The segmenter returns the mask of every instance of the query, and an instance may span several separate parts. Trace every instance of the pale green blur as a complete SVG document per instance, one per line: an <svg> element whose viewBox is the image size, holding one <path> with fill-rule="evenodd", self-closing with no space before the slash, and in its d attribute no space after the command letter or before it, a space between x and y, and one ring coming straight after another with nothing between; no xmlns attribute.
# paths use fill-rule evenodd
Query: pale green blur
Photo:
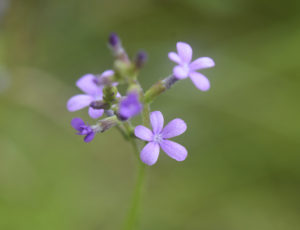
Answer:
<svg viewBox="0 0 300 230"><path fill-rule="evenodd" d="M176 41L190 42L194 50L194 57L211 56L216 62L216 68L201 71L211 80L211 90L207 92L198 91L188 79L178 83L152 105L152 110L161 110L165 116L166 122L177 117L184 119L188 126L187 133L174 139L187 147L189 155L185 162L178 163L161 153L158 163L147 170L147 181L140 220L140 230L298 230L300 225L300 106L300 80L299 76L300 26L299 1L239 0L186 0L182 1L160 0L13 0L6 11L0 9L0 230L119 230L128 209L135 178L136 162L131 147L115 129L97 136L93 143L85 144L80 136L76 136L69 123L73 117L79 116L92 123L86 111L70 113L65 108L66 100L80 91L75 86L75 81L85 73L99 73L112 67L112 58L106 43L109 33L113 31L119 34L128 53L133 56L141 49L147 51L150 59L141 73L140 81L146 89L158 80L169 75L174 65L167 57L168 51L175 51Z"/></svg>

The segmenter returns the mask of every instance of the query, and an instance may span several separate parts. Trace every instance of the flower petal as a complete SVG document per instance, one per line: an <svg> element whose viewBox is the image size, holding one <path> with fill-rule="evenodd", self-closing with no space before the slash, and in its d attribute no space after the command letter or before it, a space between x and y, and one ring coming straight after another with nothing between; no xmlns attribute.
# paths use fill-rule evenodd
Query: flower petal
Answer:
<svg viewBox="0 0 300 230"><path fill-rule="evenodd" d="M163 140L160 144L160 146L167 155L174 159L178 161L182 161L186 159L187 155L187 150L181 145L175 142L168 140Z"/></svg>
<svg viewBox="0 0 300 230"><path fill-rule="evenodd" d="M200 90L205 91L209 90L210 86L210 82L209 81L203 74L197 72L194 72L190 73L190 78L196 87Z"/></svg>
<svg viewBox="0 0 300 230"><path fill-rule="evenodd" d="M84 121L80 118L73 118L71 122L71 126L78 131L82 130L80 128L85 125Z"/></svg>
<svg viewBox="0 0 300 230"><path fill-rule="evenodd" d="M85 107L89 106L93 99L91 96L87 95L86 95L80 94L82 95L76 95L70 98L67 103L67 109L72 112L75 111L79 110Z"/></svg>
<svg viewBox="0 0 300 230"><path fill-rule="evenodd" d="M137 115L142 111L143 106L139 100L139 96L138 93L134 92L131 92L124 98L120 101L119 106L119 112L121 117L125 119L128 119Z"/></svg>
<svg viewBox="0 0 300 230"><path fill-rule="evenodd" d="M143 163L144 162L146 164L151 166L152 165L156 163L159 155L159 146L158 144L153 142L149 142L142 150L140 154L140 157Z"/></svg>
<svg viewBox="0 0 300 230"><path fill-rule="evenodd" d="M100 76L101 77L109 77L113 75L114 75L114 71L112 70L107 70L103 72Z"/></svg>
<svg viewBox="0 0 300 230"><path fill-rule="evenodd" d="M153 137L153 134L151 130L144 126L140 125L138 127L137 125L135 129L134 133L135 131L135 136L143 140L147 141L151 141Z"/></svg>
<svg viewBox="0 0 300 230"><path fill-rule="evenodd" d="M178 54L181 60L186 63L190 63L190 62L192 59L192 49L190 45L184 42L178 42L177 44L177 48Z"/></svg>
<svg viewBox="0 0 300 230"><path fill-rule="evenodd" d="M86 143L87 143L93 140L95 136L95 133L93 132L88 133L85 137L84 140Z"/></svg>
<svg viewBox="0 0 300 230"><path fill-rule="evenodd" d="M166 125L162 131L162 137L167 139L170 138L180 135L186 131L187 127L185 122L181 119L178 118L171 121Z"/></svg>
<svg viewBox="0 0 300 230"><path fill-rule="evenodd" d="M84 92L89 95L94 95L99 94L99 91L101 91L100 87L96 85L97 78L92 74L87 74L83 76L76 82L76 86Z"/></svg>
<svg viewBox="0 0 300 230"><path fill-rule="evenodd" d="M155 134L159 134L161 131L163 127L164 123L164 119L162 113L159 111L153 111L155 112L151 112L150 116L150 120L152 127L154 135Z"/></svg>
<svg viewBox="0 0 300 230"><path fill-rule="evenodd" d="M104 111L103 109L95 109L91 107L89 107L89 111L88 112L90 117L94 119L96 119L102 116Z"/></svg>
<svg viewBox="0 0 300 230"><path fill-rule="evenodd" d="M105 71L97 78L98 82L98 84L102 85L103 86L107 85L108 84L112 84L112 86L117 86L118 84L118 82L112 82L112 79L108 79L116 73L112 70L107 70Z"/></svg>
<svg viewBox="0 0 300 230"><path fill-rule="evenodd" d="M190 64L190 68L193 72L194 71L202 69L209 68L216 66L215 65L214 60L208 57L202 57L200 58L199 58L194 61Z"/></svg>
<svg viewBox="0 0 300 230"><path fill-rule="evenodd" d="M169 59L173 61L174 62L178 63L179 65L181 62L181 60L177 53L173 52L169 52L168 55Z"/></svg>
<svg viewBox="0 0 300 230"><path fill-rule="evenodd" d="M179 79L183 79L187 78L189 73L189 69L187 68L185 68L181 66L175 66L173 69L173 73L176 78Z"/></svg>

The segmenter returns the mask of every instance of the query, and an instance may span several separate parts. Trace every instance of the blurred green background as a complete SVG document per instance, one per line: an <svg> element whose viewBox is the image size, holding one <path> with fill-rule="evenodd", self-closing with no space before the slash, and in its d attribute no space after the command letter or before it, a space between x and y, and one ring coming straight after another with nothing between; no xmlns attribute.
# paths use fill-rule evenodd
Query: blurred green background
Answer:
<svg viewBox="0 0 300 230"><path fill-rule="evenodd" d="M209 56L215 60L217 67L203 71L211 82L211 90L207 92L198 91L188 79L177 84L152 105L153 110L161 110L168 121L176 117L184 119L188 125L188 131L176 140L187 147L189 154L187 160L181 163L176 162L162 153L157 164L147 169L147 182L140 220L140 229L147 230L222 230L297 230L300 225L300 110L299 106L300 92L299 63L300 41L299 1L239 0L145 0L0 0L0 230L73 230L120 229L130 202L136 171L136 163L130 145L124 141L116 129L97 136L92 143L86 144L74 132L69 123L75 115L90 121L85 111L70 114L65 107L66 101L79 91L75 86L75 81L85 73L99 73L112 67L112 58L106 44L109 33L113 31L119 34L129 54L133 57L140 48L149 53L149 61L141 73L140 81L146 89L159 79L169 75L174 65L167 59L167 52L175 50L176 41L185 41L191 44L194 50L194 57Z"/></svg>

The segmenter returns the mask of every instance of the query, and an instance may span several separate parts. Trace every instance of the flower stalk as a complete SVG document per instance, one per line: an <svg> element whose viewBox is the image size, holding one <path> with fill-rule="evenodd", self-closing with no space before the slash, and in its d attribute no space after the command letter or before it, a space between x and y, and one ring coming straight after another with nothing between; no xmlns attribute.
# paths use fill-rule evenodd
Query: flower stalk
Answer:
<svg viewBox="0 0 300 230"><path fill-rule="evenodd" d="M109 46L115 59L113 65L113 70L107 70L99 75L87 74L81 77L76 83L76 86L84 93L75 95L68 100L67 105L68 110L72 112L88 107L88 113L91 118L96 119L100 118L103 114L107 117L97 121L95 125L90 125L79 118L74 118L71 122L72 127L76 130L78 135L83 135L85 143L92 141L97 133L102 133L114 127L118 129L126 141L130 142L134 150L135 155L138 161L138 173L137 177L131 205L128 212L127 218L124 223L124 230L131 230L136 229L145 178L146 165L150 166L156 163L161 149L170 157L177 161L182 161L186 159L187 155L187 151L185 147L169 139L182 134L186 131L187 126L183 120L178 118L174 119L164 126L164 119L163 114L159 111L151 112L150 105L156 98L169 89L178 81L184 79L189 78L199 90L205 91L210 88L210 84L207 78L197 71L205 68L210 68L214 66L214 62L211 58L203 57L192 61L192 49L189 44L182 42L177 43L177 53L171 51L168 55L169 59L173 61L177 64L174 68L171 75L157 82L146 91L143 90L138 78L140 72L147 60L147 54L142 51L138 52L134 60L131 60L123 47L120 39L116 34L112 33L109 38ZM141 115L143 124L135 127L131 124L131 119L137 115ZM117 87L124 84L126 88L126 95L121 96ZM144 145L142 149L139 148L139 143Z"/></svg>
<svg viewBox="0 0 300 230"><path fill-rule="evenodd" d="M136 184L134 190L131 204L126 220L124 224L124 230L128 230L137 229L138 221L137 223L140 207L141 209L141 203L143 190L145 182L146 167L144 164L140 163L138 165L138 174L136 180Z"/></svg>

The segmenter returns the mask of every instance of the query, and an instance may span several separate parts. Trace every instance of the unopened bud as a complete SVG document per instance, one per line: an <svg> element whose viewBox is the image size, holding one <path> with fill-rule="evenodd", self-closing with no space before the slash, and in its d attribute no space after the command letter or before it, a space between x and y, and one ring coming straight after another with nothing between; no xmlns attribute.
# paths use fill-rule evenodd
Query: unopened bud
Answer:
<svg viewBox="0 0 300 230"><path fill-rule="evenodd" d="M90 107L92 107L94 109L105 109L107 107L105 102L100 100L96 101L94 101L90 103Z"/></svg>
<svg viewBox="0 0 300 230"><path fill-rule="evenodd" d="M147 53L143 51L140 51L137 55L135 60L135 64L137 68L141 68L146 62L148 57L147 58Z"/></svg>
<svg viewBox="0 0 300 230"><path fill-rule="evenodd" d="M118 125L119 123L119 122L116 116L110 116L112 117L108 117L104 119L99 122L101 128L101 132L103 132L109 129L114 126Z"/></svg>
<svg viewBox="0 0 300 230"><path fill-rule="evenodd" d="M109 44L113 47L115 47L119 45L120 44L120 40L117 34L115 33L111 33L109 37Z"/></svg>

